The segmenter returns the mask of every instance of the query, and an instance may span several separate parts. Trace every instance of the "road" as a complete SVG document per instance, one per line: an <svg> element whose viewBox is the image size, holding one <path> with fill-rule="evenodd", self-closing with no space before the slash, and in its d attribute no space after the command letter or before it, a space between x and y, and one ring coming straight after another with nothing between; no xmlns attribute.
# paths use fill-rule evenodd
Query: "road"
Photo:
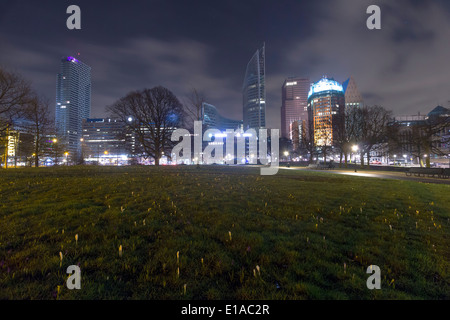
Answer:
<svg viewBox="0 0 450 320"><path fill-rule="evenodd" d="M415 181L425 183L446 184L450 184L450 179L433 178L425 177L406 176L406 174L401 172L382 171L374 170L357 170L357 173L353 170L338 169L328 170L318 170L310 169L302 167L289 167L291 168L284 167L280 167L280 169L287 170L305 170L315 172L338 174L363 177L387 179L402 180Z"/></svg>

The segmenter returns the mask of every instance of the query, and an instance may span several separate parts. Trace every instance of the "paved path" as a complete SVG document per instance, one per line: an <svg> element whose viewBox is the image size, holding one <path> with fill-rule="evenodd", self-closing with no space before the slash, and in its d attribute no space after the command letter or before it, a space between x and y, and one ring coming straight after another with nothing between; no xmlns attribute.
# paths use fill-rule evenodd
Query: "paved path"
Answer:
<svg viewBox="0 0 450 320"><path fill-rule="evenodd" d="M328 173L339 174L364 177L375 178L387 179L402 180L415 181L425 183L446 184L450 184L450 179L431 178L425 177L406 176L405 172L398 172L371 170L357 170L357 173L353 170L338 169L330 170L317 170L300 167L292 167L288 168L286 167L280 167L280 169L289 170L304 170L316 172Z"/></svg>

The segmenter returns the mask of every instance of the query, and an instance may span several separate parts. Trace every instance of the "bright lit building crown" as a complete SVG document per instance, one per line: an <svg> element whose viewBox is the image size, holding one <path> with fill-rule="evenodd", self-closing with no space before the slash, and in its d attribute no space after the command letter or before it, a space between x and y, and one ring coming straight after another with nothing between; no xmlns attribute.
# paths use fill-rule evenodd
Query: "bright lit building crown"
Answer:
<svg viewBox="0 0 450 320"><path fill-rule="evenodd" d="M335 91L344 92L343 87L340 83L331 78L330 79L325 77L313 84L312 84L308 95L308 99L311 95L326 91Z"/></svg>

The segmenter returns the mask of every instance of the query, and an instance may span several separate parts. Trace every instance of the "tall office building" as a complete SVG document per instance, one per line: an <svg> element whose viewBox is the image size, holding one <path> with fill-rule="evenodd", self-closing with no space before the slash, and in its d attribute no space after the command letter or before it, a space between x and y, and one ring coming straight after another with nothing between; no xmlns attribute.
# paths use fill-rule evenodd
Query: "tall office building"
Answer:
<svg viewBox="0 0 450 320"><path fill-rule="evenodd" d="M55 121L57 134L61 144L64 144L66 149L72 157L79 157L81 154L82 120L90 117L91 103L91 68L87 65L73 57L65 57L61 59L60 72L57 76Z"/></svg>
<svg viewBox="0 0 450 320"><path fill-rule="evenodd" d="M358 89L355 81L353 77L352 76L349 78L342 84L345 95L345 97L346 109L350 109L352 107L359 107L359 108L363 107L364 103L363 97L362 96Z"/></svg>
<svg viewBox="0 0 450 320"><path fill-rule="evenodd" d="M290 133L290 127L293 122L301 120L308 122L308 111L307 107L308 95L310 88L310 80L303 78L287 78L282 87L282 95L281 118L281 133L282 137L292 140L293 138Z"/></svg>
<svg viewBox="0 0 450 320"><path fill-rule="evenodd" d="M314 144L319 147L333 146L333 145L339 134L342 134L345 127L345 97L342 85L332 78L323 77L322 79L312 85L308 95L309 127L314 129Z"/></svg>
<svg viewBox="0 0 450 320"><path fill-rule="evenodd" d="M266 124L266 102L265 79L265 45L260 49L258 49L249 62L246 71L243 86L243 115L244 131L250 128L258 130L260 128L265 128Z"/></svg>

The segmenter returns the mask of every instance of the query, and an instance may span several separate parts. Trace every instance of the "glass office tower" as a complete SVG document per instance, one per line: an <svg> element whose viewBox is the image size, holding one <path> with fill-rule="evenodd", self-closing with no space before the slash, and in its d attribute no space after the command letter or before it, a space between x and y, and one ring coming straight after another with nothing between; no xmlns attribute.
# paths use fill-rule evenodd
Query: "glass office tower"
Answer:
<svg viewBox="0 0 450 320"><path fill-rule="evenodd" d="M266 102L265 79L265 45L260 49L258 49L249 62L246 71L243 86L243 115L244 131L250 128L258 130L266 127Z"/></svg>
<svg viewBox="0 0 450 320"><path fill-rule="evenodd" d="M81 154L82 120L90 117L91 103L91 68L87 65L73 57L65 57L61 59L60 72L57 76L56 101L55 120L56 130L60 145L63 145L72 157L79 157Z"/></svg>

